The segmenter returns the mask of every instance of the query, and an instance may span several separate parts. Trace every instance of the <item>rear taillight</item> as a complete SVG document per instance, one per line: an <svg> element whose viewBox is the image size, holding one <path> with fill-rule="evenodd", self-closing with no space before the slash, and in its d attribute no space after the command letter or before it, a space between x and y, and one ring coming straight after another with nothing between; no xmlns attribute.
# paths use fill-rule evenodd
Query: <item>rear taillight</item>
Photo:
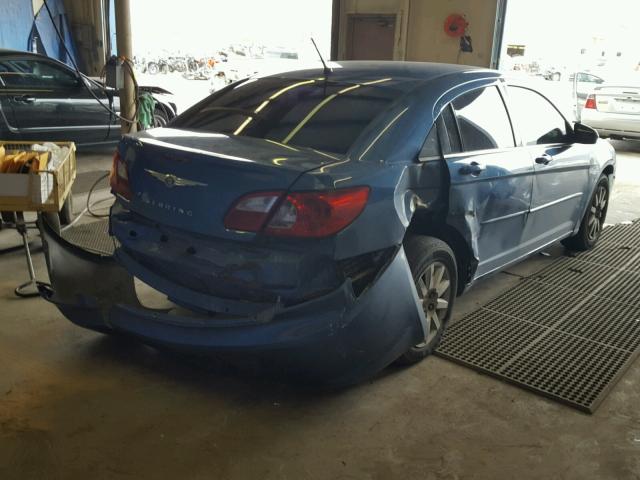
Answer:
<svg viewBox="0 0 640 480"><path fill-rule="evenodd" d="M240 198L231 208L225 217L224 224L227 229L250 232L257 232L261 230L268 218L274 206L284 194L284 192L260 192L246 195Z"/></svg>
<svg viewBox="0 0 640 480"><path fill-rule="evenodd" d="M584 108L587 109L597 109L596 102L596 98L594 94L589 94L586 101Z"/></svg>
<svg viewBox="0 0 640 480"><path fill-rule="evenodd" d="M253 193L242 197L234 204L225 217L225 225L227 229L251 232L262 232L267 235L278 236L315 238L330 236L342 230L354 221L364 209L369 195L369 187L356 187L329 191L313 192L295 192L287 194L283 192L267 192Z"/></svg>
<svg viewBox="0 0 640 480"><path fill-rule="evenodd" d="M112 191L115 195L119 195L130 201L132 196L129 184L128 172L127 167L117 150L113 158L113 162L109 180Z"/></svg>

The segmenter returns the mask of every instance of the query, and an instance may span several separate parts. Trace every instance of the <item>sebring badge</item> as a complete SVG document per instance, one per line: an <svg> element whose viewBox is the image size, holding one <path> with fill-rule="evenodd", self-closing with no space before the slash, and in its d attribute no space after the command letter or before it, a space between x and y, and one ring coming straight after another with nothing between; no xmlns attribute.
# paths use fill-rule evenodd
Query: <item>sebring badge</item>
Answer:
<svg viewBox="0 0 640 480"><path fill-rule="evenodd" d="M167 188L179 187L200 186L207 186L207 184L205 183L195 181L178 177L172 174L167 174L159 172L149 169L145 169L146 172L153 177L164 183Z"/></svg>

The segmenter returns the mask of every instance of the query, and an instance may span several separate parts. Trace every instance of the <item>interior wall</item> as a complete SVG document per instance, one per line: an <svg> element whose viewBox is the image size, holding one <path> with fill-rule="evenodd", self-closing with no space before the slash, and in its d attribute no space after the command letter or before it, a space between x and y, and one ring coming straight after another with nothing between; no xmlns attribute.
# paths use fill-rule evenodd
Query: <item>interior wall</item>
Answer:
<svg viewBox="0 0 640 480"><path fill-rule="evenodd" d="M348 15L367 14L380 14L387 15L391 14L396 15L396 23L393 59L397 60L404 59L406 54L405 50L408 22L407 22L410 0L340 0L340 14L337 55L337 59L346 59L346 45L348 21Z"/></svg>
<svg viewBox="0 0 640 480"><path fill-rule="evenodd" d="M339 31L337 37L337 59L345 59L347 16L355 14L395 14L397 19L396 28L396 42L393 60L427 61L464 64L489 67L491 63L498 0L340 0L340 10ZM465 15L469 25L468 33L471 37L473 44L473 53L460 52L458 39L447 36L444 31L444 20L452 13Z"/></svg>
<svg viewBox="0 0 640 480"><path fill-rule="evenodd" d="M490 66L497 6L496 0L441 0L435 1L411 0L406 60L432 61L437 62L466 64L486 67ZM460 52L459 39L447 36L444 31L444 21L452 13L464 14L469 24L468 33L471 37L473 45L473 53Z"/></svg>

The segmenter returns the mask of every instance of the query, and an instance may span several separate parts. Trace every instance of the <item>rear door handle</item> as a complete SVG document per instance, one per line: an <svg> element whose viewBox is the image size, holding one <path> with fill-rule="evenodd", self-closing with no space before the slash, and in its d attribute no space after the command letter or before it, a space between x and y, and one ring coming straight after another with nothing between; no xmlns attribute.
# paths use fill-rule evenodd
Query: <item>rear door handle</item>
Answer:
<svg viewBox="0 0 640 480"><path fill-rule="evenodd" d="M460 168L459 173L463 175L468 175L477 176L481 174L486 169L485 165L475 161L471 161L469 165L464 165Z"/></svg>
<svg viewBox="0 0 640 480"><path fill-rule="evenodd" d="M15 96L13 97L13 101L21 103L31 104L35 102L35 97L33 97L25 95L18 95L20 96Z"/></svg>
<svg viewBox="0 0 640 480"><path fill-rule="evenodd" d="M535 160L536 163L542 165L547 165L553 161L553 157L547 154L543 154L538 157Z"/></svg>

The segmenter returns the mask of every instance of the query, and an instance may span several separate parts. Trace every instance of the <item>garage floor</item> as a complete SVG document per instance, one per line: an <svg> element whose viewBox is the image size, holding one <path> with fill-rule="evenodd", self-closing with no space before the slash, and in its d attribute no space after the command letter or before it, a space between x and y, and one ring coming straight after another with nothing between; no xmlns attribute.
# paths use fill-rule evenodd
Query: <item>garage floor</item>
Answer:
<svg viewBox="0 0 640 480"><path fill-rule="evenodd" d="M377 479L404 478L448 479L487 478L640 479L640 362L633 365L592 417L436 357L408 369L389 368L373 381L339 393L320 394L271 383L197 360L159 353L147 347L85 331L68 323L54 307L38 299L21 300L13 296L13 288L25 279L24 259L18 249L0 254L0 479L167 478ZM610 223L640 218L640 144L614 142L619 154L618 178L609 213ZM563 251L553 247L552 257L538 256L482 282L458 300L457 319L519 282L519 276L536 271ZM97 170L107 170L111 159L104 155L80 155L81 173L77 189L86 191ZM0 250L20 242L15 232L1 231ZM45 271L41 253L34 255L38 272Z"/></svg>

